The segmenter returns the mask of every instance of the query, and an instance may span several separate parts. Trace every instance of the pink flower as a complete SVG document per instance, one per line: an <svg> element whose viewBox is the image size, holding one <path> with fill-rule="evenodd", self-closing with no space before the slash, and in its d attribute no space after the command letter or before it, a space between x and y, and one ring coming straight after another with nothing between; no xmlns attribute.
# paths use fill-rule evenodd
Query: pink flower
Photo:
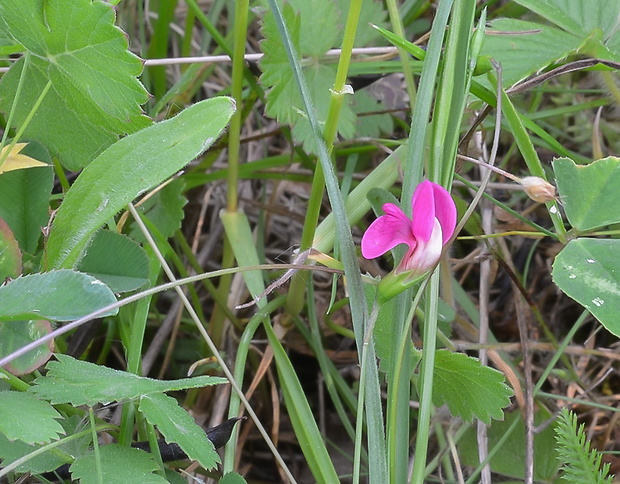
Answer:
<svg viewBox="0 0 620 484"><path fill-rule="evenodd" d="M379 257L399 244L403 243L408 245L409 249L394 273L410 272L413 277L419 276L430 270L439 260L443 247L453 234L456 224L456 209L455 204L449 193L441 186L429 181L424 181L416 187L412 200L412 219L408 218L399 207L391 203L387 203L383 205L384 214L372 223L362 237L361 246L362 255L367 259Z"/></svg>

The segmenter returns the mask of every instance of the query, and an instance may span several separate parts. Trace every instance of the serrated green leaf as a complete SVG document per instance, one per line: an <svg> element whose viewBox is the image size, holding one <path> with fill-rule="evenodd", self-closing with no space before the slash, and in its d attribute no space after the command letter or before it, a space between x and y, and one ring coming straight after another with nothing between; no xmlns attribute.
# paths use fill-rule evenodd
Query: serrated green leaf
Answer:
<svg viewBox="0 0 620 484"><path fill-rule="evenodd" d="M587 309L613 334L620 336L620 321L617 316L618 307L620 307L620 260L618 256L620 249L620 240L579 238L573 240L559 253L554 262L552 274L553 280L563 292L580 303Z"/></svg>
<svg viewBox="0 0 620 484"><path fill-rule="evenodd" d="M505 87L509 87L537 71L577 50L581 45L584 39L551 26L522 20L501 18L490 21L488 29L499 33L495 35L486 35L481 54L495 59L502 64L502 82Z"/></svg>
<svg viewBox="0 0 620 484"><path fill-rule="evenodd" d="M83 420L77 414L59 421L64 430L64 434L68 436L62 439L63 442L56 445L58 441L53 442L54 448L69 456L74 458L89 452L92 441L90 433L86 433L76 439L74 434L82 430ZM29 472L33 474L39 474L55 470L60 466L70 461L64 460L51 450L30 458L18 466L15 471L21 473ZM49 448L49 444L42 445L36 444L30 445L17 440L11 442L0 432L0 460L3 460L2 465L6 467L15 461L33 452L45 447Z"/></svg>
<svg viewBox="0 0 620 484"><path fill-rule="evenodd" d="M504 417L503 408L509 405L512 391L504 382L504 374L490 367L482 366L479 360L460 353L455 353L445 350L437 350L435 358L433 396L433 403L438 406L446 403L452 415L457 416L467 421L475 417L489 425L493 418L501 421Z"/></svg>
<svg viewBox="0 0 620 484"><path fill-rule="evenodd" d="M6 467L21 458L37 450L43 446L35 444L27 444L18 440L10 441L0 432L0 460L2 460L2 467ZM16 468L15 471L21 473L29 472L36 474L51 471L66 463L60 458L49 451L28 460Z"/></svg>
<svg viewBox="0 0 620 484"><path fill-rule="evenodd" d="M38 377L33 387L29 390L54 404L63 403L70 403L75 406L84 405L92 406L98 403L133 400L145 395L225 383L227 379L215 377L206 376L166 381L156 380L78 360L66 355L56 354L57 361L52 361L47 366L48 373L43 377Z"/></svg>
<svg viewBox="0 0 620 484"><path fill-rule="evenodd" d="M22 268L22 260L21 253L19 249L18 243L9 227L4 220L0 218L0 281L4 281L8 278L16 278L21 274Z"/></svg>
<svg viewBox="0 0 620 484"><path fill-rule="evenodd" d="M184 217L184 207L187 203L187 199L183 194L185 187L185 179L179 178L170 183L138 207L136 207L137 211L142 212L159 231L162 236L166 238L172 237L177 230L181 227L181 223ZM140 243L144 243L146 239L137 224L132 224L129 236L134 240Z"/></svg>
<svg viewBox="0 0 620 484"><path fill-rule="evenodd" d="M46 319L56 321L71 321L77 319L116 302L115 296L105 284L89 275L70 270L58 270L45 273L32 274L18 278L5 285L0 287L0 321L38 319ZM105 312L102 316L117 314L118 309Z"/></svg>
<svg viewBox="0 0 620 484"><path fill-rule="evenodd" d="M313 57L318 59L326 52L337 44L342 23L340 19L341 13L334 1L314 0L289 0L289 2L302 20L300 32L300 37L301 55Z"/></svg>
<svg viewBox="0 0 620 484"><path fill-rule="evenodd" d="M156 426L168 443L176 442L191 460L196 460L206 469L212 469L221 461L212 443L207 437L205 432L184 409L180 407L177 401L173 398L159 393L143 396L140 400L139 410L144 414L148 422Z"/></svg>
<svg viewBox="0 0 620 484"><path fill-rule="evenodd" d="M145 251L138 245L126 236L107 230L99 230L94 236L77 268L80 271L91 275L104 283L115 293L130 291L140 288L148 281L149 273L149 261Z"/></svg>
<svg viewBox="0 0 620 484"><path fill-rule="evenodd" d="M219 480L219 484L247 484L247 481L239 474L235 472L230 472L226 474Z"/></svg>
<svg viewBox="0 0 620 484"><path fill-rule="evenodd" d="M63 428L57 420L63 417L47 402L39 399L33 395L28 393L12 391L0 391L0 432L10 440L19 440L28 444L40 444L49 442L56 439L65 433Z"/></svg>
<svg viewBox="0 0 620 484"><path fill-rule="evenodd" d="M0 357L4 357L32 342L52 332L52 328L50 322L46 320L30 320L26 321L4 321L0 322ZM42 345L15 359L5 366L5 369L14 375L18 376L28 374L44 365L50 358L54 349L54 344L53 340Z"/></svg>
<svg viewBox="0 0 620 484"><path fill-rule="evenodd" d="M158 467L152 455L142 450L116 444L111 444L98 447L103 482L107 484L122 484L133 483L156 484L168 484L164 478L154 473ZM97 457L94 451L76 459L70 468L74 480L80 479L81 484L101 484L97 471Z"/></svg>
<svg viewBox="0 0 620 484"><path fill-rule="evenodd" d="M357 115L356 122L356 135L362 137L378 138L383 133L392 133L394 125L392 118L388 113L379 113L385 109L381 100L364 90L358 90L353 96L353 101L352 108Z"/></svg>
<svg viewBox="0 0 620 484"><path fill-rule="evenodd" d="M517 2L535 12L559 27L584 39L591 36L596 29L601 31L600 41L616 55L620 55L620 33L617 28L617 20L620 14L620 3L616 0L598 0L594 2L587 0L572 0L568 2L564 0L517 0Z"/></svg>
<svg viewBox="0 0 620 484"><path fill-rule="evenodd" d="M335 81L336 72L332 67L319 64L315 66L310 66L303 69L303 73L306 79L309 93L313 101L319 123L323 126L328 114L330 93ZM352 95L345 95L338 120L338 132L344 139L349 139L355 136L356 120L356 116L351 107ZM293 128L292 133L296 141L302 142L304 149L308 152L316 152L316 144L309 121L305 115L300 115L297 120Z"/></svg>
<svg viewBox="0 0 620 484"><path fill-rule="evenodd" d="M21 1L1 0L0 5L0 29L33 54L24 74L25 78L14 119L14 127L20 127L46 84L51 81L52 87L23 135L41 142L71 170L76 170L84 166L98 154L124 134L138 131L152 122L142 114L140 105L148 100L148 94L137 78L142 69L142 61L128 50L128 42L124 33L114 25L115 15L113 8L103 2L92 2L88 0L25 0ZM19 80L25 65L23 56L0 81L0 108L6 113L11 109ZM59 129L48 129L51 123Z"/></svg>
<svg viewBox="0 0 620 484"><path fill-rule="evenodd" d="M303 143L305 151L316 152L315 143L310 125L304 113L302 100L277 29L272 15L268 13L264 18L263 34L266 39L260 44L265 55L260 62L262 72L261 83L271 88L267 94L266 113L280 122L293 125L293 135L296 141ZM333 67L319 64L315 62L302 69L319 122L323 125L327 115L330 97L330 91L333 87L336 73ZM293 7L286 3L283 9L283 14L289 28L293 43L299 55L307 54L299 39L304 28L304 18L294 13ZM338 121L338 132L345 138L350 138L355 135L356 116L350 106L351 100L350 96L345 96Z"/></svg>
<svg viewBox="0 0 620 484"><path fill-rule="evenodd" d="M173 118L153 125L137 133L127 136L111 146L86 167L69 190L54 220L47 246L48 263L52 267L72 267L78 262L92 234L102 225L137 196L167 179L208 148L221 134L235 110L234 99L223 97L217 97L196 103Z"/></svg>
<svg viewBox="0 0 620 484"><path fill-rule="evenodd" d="M577 165L571 160L567 158L561 158L553 161L553 167L556 177L559 193L569 222L580 231L584 231L610 224L620 222L620 203L617 190L620 185L620 158L610 156L593 162L588 165Z"/></svg>
<svg viewBox="0 0 620 484"><path fill-rule="evenodd" d="M260 45L264 54L259 63L262 73L260 79L262 84L272 88L267 95L266 113L280 122L293 125L299 116L299 112L302 108L301 96L293 78L293 74L288 61L286 51L280 39L273 15L266 13L263 20L263 26L261 30L264 38ZM298 53L300 46L300 29L301 19L295 13L291 5L285 2L282 12L288 27L292 43Z"/></svg>

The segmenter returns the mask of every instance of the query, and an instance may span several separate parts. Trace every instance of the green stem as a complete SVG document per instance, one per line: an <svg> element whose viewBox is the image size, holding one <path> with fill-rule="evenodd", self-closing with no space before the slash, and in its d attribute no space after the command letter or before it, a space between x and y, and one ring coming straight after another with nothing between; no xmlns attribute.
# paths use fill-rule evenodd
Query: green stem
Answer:
<svg viewBox="0 0 620 484"><path fill-rule="evenodd" d="M502 88L503 113L510 126L512 133L531 174L546 180L546 175L534 146L524 127L519 115L506 92ZM566 243L566 231L559 208L557 201L546 202L547 208L557 234L559 241L564 244Z"/></svg>
<svg viewBox="0 0 620 484"><path fill-rule="evenodd" d="M350 5L335 82L331 95L324 131L324 137L328 153L332 153L334 140L336 135L339 116L346 91L345 86L356 31L362 4L361 0L353 0ZM311 247L317 227L325 186L324 176L322 167L320 163L316 166L301 239L300 252L306 250ZM288 296L286 307L288 313L292 316L299 314L303 307L305 288L305 280L298 274L292 278Z"/></svg>
<svg viewBox="0 0 620 484"><path fill-rule="evenodd" d="M242 118L242 93L244 69L245 63L244 58L249 6L249 0L238 0L235 5L234 46L232 72L232 82L231 93L236 102L237 108L231 120L229 131L228 156L227 193L227 210L232 213L237 211L237 199L238 193L237 188L239 176L239 163L240 137Z"/></svg>
<svg viewBox="0 0 620 484"><path fill-rule="evenodd" d="M406 344L411 342L411 327L415 311L418 306L427 283L428 278L421 285L417 292L408 314L406 318L402 333L398 341L398 347L393 365L391 369L391 374L389 384L388 410L387 414L388 422L387 426L388 440L388 460L390 472L390 482L394 483L403 482L403 476L399 474L398 470L402 468L401 463L397 460L402 458L403 446L408 450L408 438L406 442L400 442L398 438L400 425L398 408L400 400L397 396L406 393L409 398L410 392L409 384L410 380L410 375L403 375L402 370L405 364L405 357L410 346ZM406 389L401 386L407 385Z"/></svg>
<svg viewBox="0 0 620 484"><path fill-rule="evenodd" d="M283 305L285 296L279 296L259 310L252 318L247 325L242 335L237 348L237 353L235 359L234 376L240 387L242 387L246 368L246 361L252 339L254 338L255 333L263 320L276 310ZM235 426L225 447L225 452L223 466L223 474L234 471L235 455L237 445L236 438L238 426ZM228 416L230 418L234 418L238 416L241 403L239 396L233 391L230 397Z"/></svg>
<svg viewBox="0 0 620 484"><path fill-rule="evenodd" d="M0 158L0 171L4 163L9 154L22 135L46 96L52 85L52 81L50 79L37 99L25 120L24 120L8 148ZM3 145L10 126L7 121L7 127L4 134L2 145ZM20 78L20 84L23 78L24 77ZM12 106L16 106L14 102ZM16 92L16 97L19 95Z"/></svg>
<svg viewBox="0 0 620 484"><path fill-rule="evenodd" d="M412 71L410 65L409 53L401 46L397 46L402 69L405 79L410 107L412 113L414 108L417 94ZM405 39L405 35L402 20L395 0L386 0L390 20L394 33L400 38Z"/></svg>
<svg viewBox="0 0 620 484"><path fill-rule="evenodd" d="M431 277L426 299L424 331L421 369L420 370L420 408L418 416L417 434L415 448L415 457L411 482L415 484L423 484L429 440L430 418L432 407L433 376L436 340L438 309L439 271L435 271Z"/></svg>

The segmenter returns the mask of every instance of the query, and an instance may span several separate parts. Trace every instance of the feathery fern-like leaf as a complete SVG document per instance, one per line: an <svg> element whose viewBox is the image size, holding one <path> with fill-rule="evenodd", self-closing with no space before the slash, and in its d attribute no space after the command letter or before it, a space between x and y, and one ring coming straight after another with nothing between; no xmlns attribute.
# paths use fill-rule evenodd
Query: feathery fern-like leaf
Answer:
<svg viewBox="0 0 620 484"><path fill-rule="evenodd" d="M558 418L558 425L556 429L556 438L558 445L558 453L560 458L564 463L562 467L563 473L562 477L565 481L598 484L612 483L612 477L607 477L610 468L608 463L601 468L601 460L602 454L595 449L590 449L590 443L587 439L584 429L584 424L578 427L576 415L564 408Z"/></svg>

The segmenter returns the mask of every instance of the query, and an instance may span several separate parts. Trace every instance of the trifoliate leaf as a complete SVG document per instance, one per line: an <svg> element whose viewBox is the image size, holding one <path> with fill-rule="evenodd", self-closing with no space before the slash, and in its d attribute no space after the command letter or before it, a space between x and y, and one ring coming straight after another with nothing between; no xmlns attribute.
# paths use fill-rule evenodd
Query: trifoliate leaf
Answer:
<svg viewBox="0 0 620 484"><path fill-rule="evenodd" d="M206 469L214 468L220 459L213 445L202 428L196 424L192 417L180 406L174 398L159 393L145 396L140 399L139 409L145 416L148 422L156 426L168 443L176 442L190 459L198 461Z"/></svg>
<svg viewBox="0 0 620 484"><path fill-rule="evenodd" d="M46 443L56 439L65 433L57 419L63 418L49 403L41 400L29 393L10 391L1 391L0 396L0 432L10 440L19 440L28 444Z"/></svg>
<svg viewBox="0 0 620 484"><path fill-rule="evenodd" d="M433 403L438 406L446 403L452 415L458 416L467 421L475 417L488 424L493 419L503 420L503 410L510 402L509 398L512 393L511 389L504 383L504 375L495 369L481 365L480 361L461 353L455 353L445 350L437 350L435 358L433 396Z"/></svg>
<svg viewBox="0 0 620 484"><path fill-rule="evenodd" d="M167 484L166 479L154 473L158 467L152 455L144 451L116 444L99 446L98 455L94 451L76 459L70 468L74 480L80 480L81 484L99 484L103 482L107 484L143 483L154 484ZM97 471L97 459L99 459L102 480L100 480Z"/></svg>
<svg viewBox="0 0 620 484"><path fill-rule="evenodd" d="M24 124L37 99L50 80L51 86L37 112L24 131L24 136L39 141L69 169L78 170L87 164L122 135L134 132L150 124L151 120L142 115L140 105L147 101L148 93L136 77L142 70L142 61L129 51L126 35L114 25L115 16L114 9L106 3L87 0L19 0L0 0L0 32L22 46L32 54L26 64L26 56L15 62L0 83L0 110L9 113L16 99L17 86L23 76L23 85L14 114L13 127L18 128Z"/></svg>
<svg viewBox="0 0 620 484"><path fill-rule="evenodd" d="M22 149L26 146L26 143L17 143L11 148L10 144L2 148L0 152L0 160L4 160L0 166L0 174L10 171L41 166L45 167L49 165L34 159L26 155L20 153Z"/></svg>
<svg viewBox="0 0 620 484"><path fill-rule="evenodd" d="M191 388L195 388L227 382L224 378L204 376L166 381L156 380L78 360L66 355L56 354L57 361L52 361L45 367L49 370L45 377L38 377L35 381L35 385L29 390L54 404L61 403L70 403L75 406L84 405L92 406L98 403L132 400L144 395Z"/></svg>

